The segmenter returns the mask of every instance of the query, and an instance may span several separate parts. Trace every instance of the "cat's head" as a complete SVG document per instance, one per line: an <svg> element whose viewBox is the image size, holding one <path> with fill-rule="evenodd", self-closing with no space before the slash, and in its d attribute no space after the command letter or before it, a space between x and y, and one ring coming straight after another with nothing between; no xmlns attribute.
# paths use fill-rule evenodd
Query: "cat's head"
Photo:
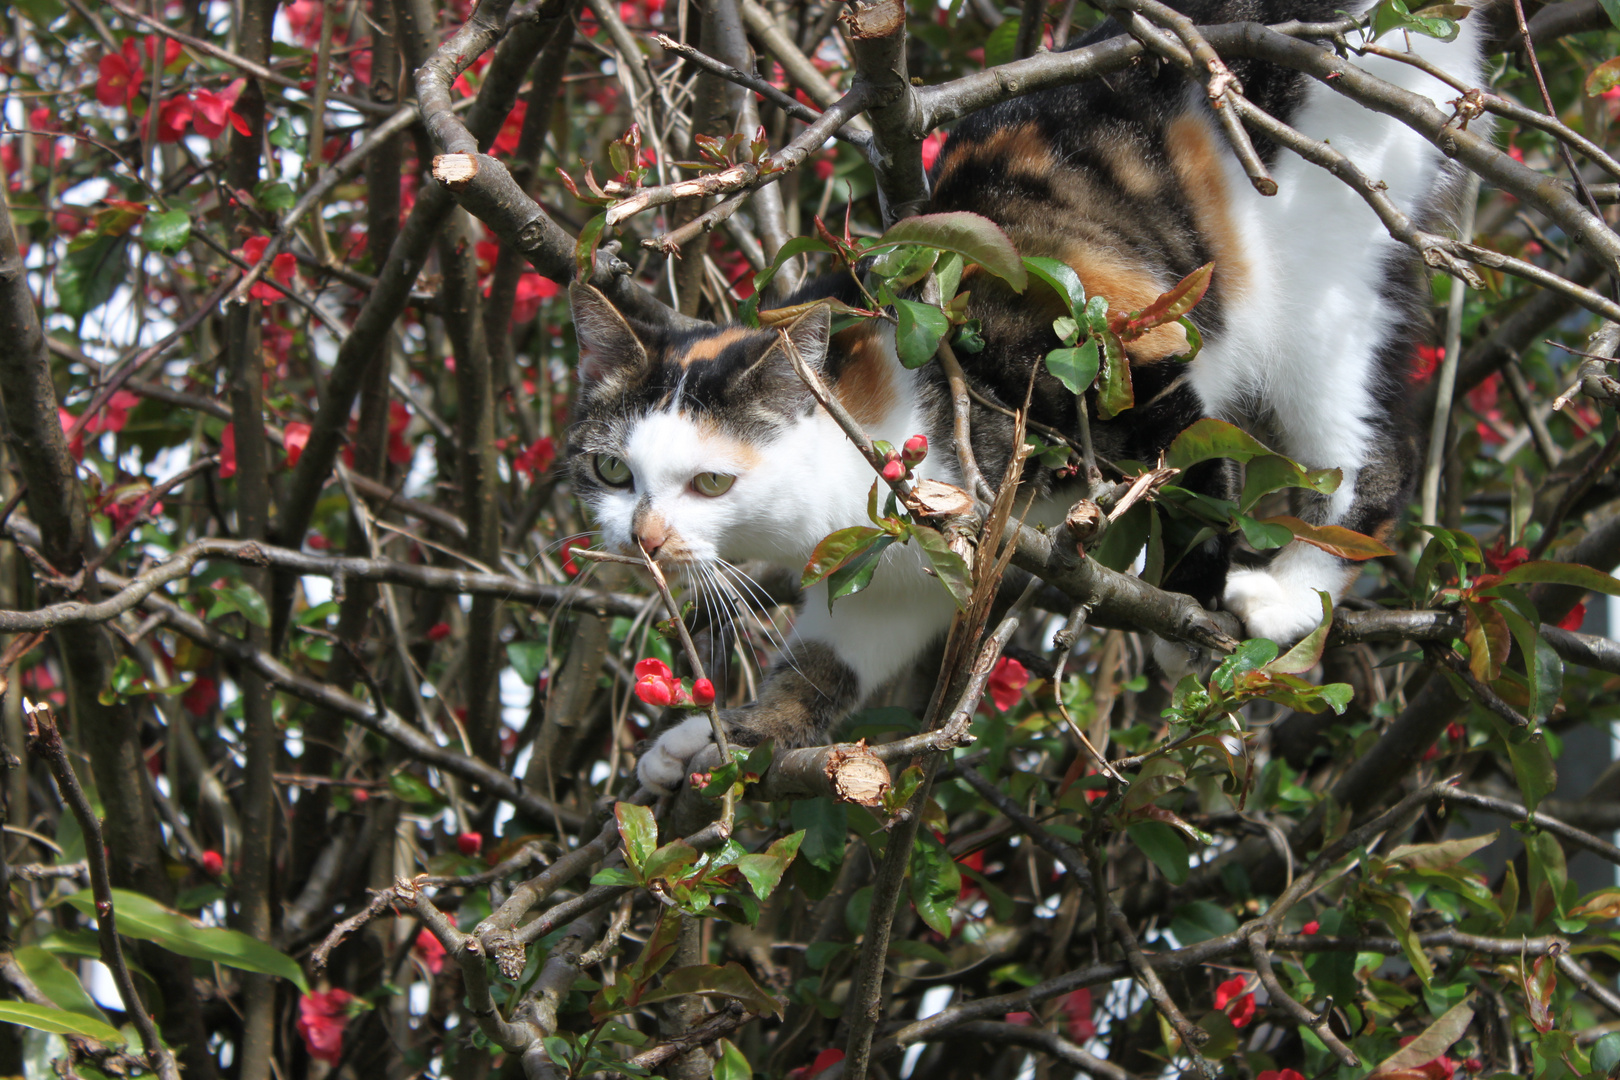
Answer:
<svg viewBox="0 0 1620 1080"><path fill-rule="evenodd" d="M799 546L786 533L781 494L813 467L795 433L814 409L814 400L793 369L789 344L815 369L824 366L830 326L828 308L819 305L782 333L730 325L686 330L630 324L596 288L576 283L569 288L579 352L580 393L568 445L574 486L600 528L604 549L634 555L639 544L663 562L686 563L760 557Z"/></svg>

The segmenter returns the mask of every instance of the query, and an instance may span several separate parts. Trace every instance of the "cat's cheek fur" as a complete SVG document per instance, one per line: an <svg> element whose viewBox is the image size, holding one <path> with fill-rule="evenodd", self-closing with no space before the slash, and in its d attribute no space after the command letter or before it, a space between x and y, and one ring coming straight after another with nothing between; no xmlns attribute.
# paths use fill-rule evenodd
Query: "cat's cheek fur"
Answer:
<svg viewBox="0 0 1620 1080"><path fill-rule="evenodd" d="M642 785L667 795L680 787L687 775L687 764L695 755L712 742L712 723L706 714L688 718L662 734L648 752L642 756L637 765L637 775Z"/></svg>

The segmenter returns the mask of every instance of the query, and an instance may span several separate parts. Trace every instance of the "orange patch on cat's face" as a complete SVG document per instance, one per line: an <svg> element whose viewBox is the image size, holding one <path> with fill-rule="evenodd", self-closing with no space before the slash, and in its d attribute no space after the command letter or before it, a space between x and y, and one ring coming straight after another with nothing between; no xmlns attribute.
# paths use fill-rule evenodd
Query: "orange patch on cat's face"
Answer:
<svg viewBox="0 0 1620 1080"><path fill-rule="evenodd" d="M681 415L693 422L704 447L712 452L716 458L734 462L736 467L742 471L749 471L759 466L763 462L760 453L754 446L727 433L713 417L701 414L693 416L683 411Z"/></svg>
<svg viewBox="0 0 1620 1080"><path fill-rule="evenodd" d="M980 161L1004 167L1009 174L1047 178L1057 166L1049 142L1033 122L999 129L983 141L966 145L948 159L942 167L936 186L942 186L953 172L967 162Z"/></svg>
<svg viewBox="0 0 1620 1080"><path fill-rule="evenodd" d="M865 324L838 335L835 346L849 357L833 390L838 399L856 421L868 427L877 427L895 407L898 400L887 350L875 324Z"/></svg>
<svg viewBox="0 0 1620 1080"><path fill-rule="evenodd" d="M1240 235L1233 220L1229 193L1224 176L1224 146L1219 146L1209 126L1201 117L1183 116L1167 126L1165 138L1166 150L1179 182L1191 206L1197 226L1208 244L1216 264L1215 284L1227 295L1245 290L1249 276Z"/></svg>
<svg viewBox="0 0 1620 1080"><path fill-rule="evenodd" d="M1116 254L1075 242L1066 248L1062 257L1077 273L1088 295L1098 295L1108 298L1110 315L1125 314L1143 309L1153 302L1164 290L1153 278L1120 259ZM1190 346L1184 329L1176 322L1155 328L1126 345L1127 355L1133 364L1149 363L1187 352Z"/></svg>
<svg viewBox="0 0 1620 1080"><path fill-rule="evenodd" d="M700 339L692 343L685 352L673 359L684 368L695 362L716 360L727 347L746 338L750 332L746 329L733 327L726 329L712 336Z"/></svg>

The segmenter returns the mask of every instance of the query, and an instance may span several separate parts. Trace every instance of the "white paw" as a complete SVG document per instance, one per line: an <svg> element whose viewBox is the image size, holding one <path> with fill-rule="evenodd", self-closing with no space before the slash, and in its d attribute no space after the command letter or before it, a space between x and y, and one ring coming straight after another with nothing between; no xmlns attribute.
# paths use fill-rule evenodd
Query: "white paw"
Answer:
<svg viewBox="0 0 1620 1080"><path fill-rule="evenodd" d="M710 719L705 715L698 715L689 718L662 734L651 749L637 763L637 776L642 784L666 795L676 790L687 777L689 760L712 742L712 728Z"/></svg>
<svg viewBox="0 0 1620 1080"><path fill-rule="evenodd" d="M1291 646L1316 628L1322 620L1322 603L1319 593L1314 589L1283 582L1264 569L1237 570L1229 574L1222 605L1241 618L1250 637L1269 639L1284 647Z"/></svg>
<svg viewBox="0 0 1620 1080"><path fill-rule="evenodd" d="M1151 638L1151 650L1153 658L1169 680L1172 686L1178 685L1187 675L1196 675L1202 680L1209 666L1207 650L1184 642L1169 640L1153 634Z"/></svg>

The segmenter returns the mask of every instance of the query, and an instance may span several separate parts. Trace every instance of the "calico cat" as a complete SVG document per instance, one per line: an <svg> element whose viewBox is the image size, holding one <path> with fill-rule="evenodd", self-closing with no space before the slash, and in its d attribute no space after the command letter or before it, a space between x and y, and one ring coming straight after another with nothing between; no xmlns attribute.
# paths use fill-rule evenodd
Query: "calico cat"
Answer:
<svg viewBox="0 0 1620 1080"><path fill-rule="evenodd" d="M1099 458L1151 462L1192 422L1211 415L1238 424L1307 467L1344 470L1338 492L1295 500L1299 516L1385 538L1409 498L1416 452L1401 405L1427 294L1410 251L1392 240L1367 206L1342 182L1258 136L1253 139L1279 188L1275 197L1257 195L1223 138L1204 93L1175 70L1144 63L1116 76L1006 101L962 120L934 165L931 211L969 210L996 220L1023 254L1062 258L1115 313L1139 309L1204 262L1216 264L1210 291L1190 315L1205 344L1189 365L1183 328L1168 324L1129 345L1137 406L1106 422L1087 411ZM734 325L687 331L630 323L591 287L576 284L570 291L580 352L581 397L569 444L574 482L609 547L634 552L638 543L662 562L729 574L725 564L760 559L798 572L822 536L865 521L872 471L796 377L779 334ZM889 547L870 587L828 608L822 585L811 590L787 647L754 705L723 714L736 742L801 746L825 742L839 719L905 668L951 622L952 599L924 570L914 545ZM871 319L833 336L823 306L793 326L789 337L870 436L898 444L921 432L934 448L916 475L959 485L950 402L938 363L907 371L895 357L892 324ZM1251 61L1232 65L1250 99L1274 116L1350 156L1413 218L1433 217L1451 185L1440 154L1414 131L1294 72ZM1357 576L1356 566L1296 540L1266 562L1234 568L1226 542L1215 540L1185 559L1165 585L1237 613L1251 635L1291 643L1320 621L1319 589L1340 598ZM1061 344L1050 325L1062 311L1056 295L1033 286L1021 295L982 273L963 277L986 347L960 356L968 378L986 399L1020 403L1035 367L1031 419L1065 432L1077 432L1076 399L1043 369L1044 355ZM1199 23L1334 19L1339 0L1185 0L1175 5ZM695 717L665 733L637 766L642 782L665 791L681 783L687 760L709 740L707 718ZM1453 43L1413 36L1411 48L1468 85L1480 85L1480 30L1471 18ZM1012 447L1005 414L975 403L972 447L985 476L1001 476ZM1083 492L1031 459L1021 477L1037 497L1030 524L1055 524ZM1384 79L1443 103L1456 93L1414 67L1368 56L1357 61ZM809 287L789 304L835 295L854 303L847 274ZM1212 467L1185 482L1221 495L1232 470ZM1122 32L1108 21L1082 43ZM1162 662L1176 667L1175 648L1158 650Z"/></svg>

